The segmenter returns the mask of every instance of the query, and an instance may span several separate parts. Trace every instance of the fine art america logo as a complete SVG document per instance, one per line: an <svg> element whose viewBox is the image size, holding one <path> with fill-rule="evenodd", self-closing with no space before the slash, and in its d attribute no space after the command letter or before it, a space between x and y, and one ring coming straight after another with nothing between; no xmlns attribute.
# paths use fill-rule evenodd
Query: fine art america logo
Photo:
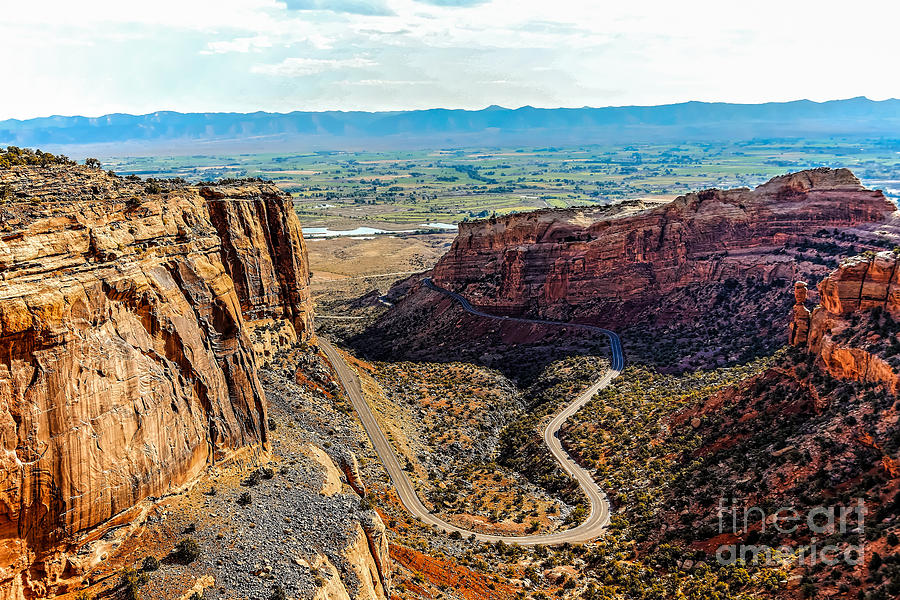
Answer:
<svg viewBox="0 0 900 600"><path fill-rule="evenodd" d="M801 509L785 506L769 512L759 507L742 505L738 499L720 498L718 508L719 534L733 534L737 539L734 543L721 545L716 552L717 561L722 565L730 565L742 561L746 564L769 565L786 565L792 562L800 566L810 566L818 564L834 565L840 562L854 566L864 562L864 545L865 541L864 520L866 509L863 499L857 499L849 505L819 506ZM741 542L748 532L757 532L751 538L780 539L793 543L775 547L760 543L754 544Z"/></svg>

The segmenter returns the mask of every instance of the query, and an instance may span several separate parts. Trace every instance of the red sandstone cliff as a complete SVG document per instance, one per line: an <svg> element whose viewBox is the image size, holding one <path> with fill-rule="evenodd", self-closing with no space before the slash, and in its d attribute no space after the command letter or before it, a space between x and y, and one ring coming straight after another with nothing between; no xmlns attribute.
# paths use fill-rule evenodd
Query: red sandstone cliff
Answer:
<svg viewBox="0 0 900 600"><path fill-rule="evenodd" d="M778 177L754 189L708 190L683 196L666 205L642 210L635 204L589 209L546 210L460 224L459 234L449 252L437 263L432 274L438 284L465 294L474 304L503 313L524 313L558 319L572 319L621 326L644 319L659 298L690 284L752 277L765 282L797 276L797 260L775 251L825 228L842 228L887 220L896 209L880 192L865 189L849 170L822 168Z"/></svg>
<svg viewBox="0 0 900 600"><path fill-rule="evenodd" d="M820 306L815 307L811 313L802 305L805 298L798 296L791 327L791 344L804 347L816 356L816 361L830 374L837 379L883 384L895 395L900 389L900 364L897 334L900 329L896 322L900 319L900 258L896 252L869 253L842 261L838 269L819 283Z"/></svg>
<svg viewBox="0 0 900 600"><path fill-rule="evenodd" d="M310 296L307 252L299 221L288 197L274 186L205 186L199 193L206 201L211 221L219 234L221 259L236 288L244 318L249 328L258 359L266 363L278 348L313 338L312 303Z"/></svg>
<svg viewBox="0 0 900 600"><path fill-rule="evenodd" d="M123 519L143 499L162 494L190 480L210 462L240 447L267 443L266 400L255 370L275 343L309 339L312 334L307 261L299 224L288 198L272 186L260 184L203 189L167 184L158 189L82 167L15 168L0 171L0 181L18 200L0 205L0 455L0 598L40 597L53 581L79 573L79 559L66 552L100 525ZM257 327L276 334L257 335L258 359L251 336Z"/></svg>

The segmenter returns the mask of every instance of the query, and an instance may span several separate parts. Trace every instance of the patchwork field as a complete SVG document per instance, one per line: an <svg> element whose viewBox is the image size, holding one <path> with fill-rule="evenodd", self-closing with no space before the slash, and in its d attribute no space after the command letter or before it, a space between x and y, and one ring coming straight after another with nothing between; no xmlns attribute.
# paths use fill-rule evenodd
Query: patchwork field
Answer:
<svg viewBox="0 0 900 600"><path fill-rule="evenodd" d="M286 154L204 155L165 157L111 158L103 161L103 167L124 174L134 173L146 177L180 177L192 181L255 176L273 181L295 197L297 210L306 228L319 227L346 230L366 225L385 230L438 230L463 220L538 208L604 204L618 200L647 197L668 199L691 190L718 187L754 186L778 174L818 166L844 166L852 169L865 183L900 198L900 140L827 139L823 140L762 140L729 144L702 144L611 146L582 146L566 148L482 148L449 151L367 152L319 152Z"/></svg>

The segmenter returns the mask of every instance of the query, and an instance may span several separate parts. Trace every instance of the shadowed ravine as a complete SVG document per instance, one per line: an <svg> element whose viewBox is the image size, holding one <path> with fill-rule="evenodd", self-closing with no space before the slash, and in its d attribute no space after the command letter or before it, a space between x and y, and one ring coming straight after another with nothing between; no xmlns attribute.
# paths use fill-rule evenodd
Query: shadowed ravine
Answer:
<svg viewBox="0 0 900 600"><path fill-rule="evenodd" d="M581 467L562 447L558 434L563 423L587 403L601 389L607 386L624 369L624 357L619 337L612 331L594 326L565 322L494 316L476 309L462 296L438 286L428 279L423 282L430 289L453 298L469 313L486 318L508 321L580 328L604 335L609 339L611 348L611 366L599 379L567 405L552 419L543 432L544 441L555 458L566 472L576 479L590 503L590 513L586 520L575 528L554 533L523 536L509 536L485 534L463 529L443 520L429 511L420 500L411 481L402 468L393 449L377 422L365 398L357 375L347 364L336 349L321 337L320 343L333 366L361 421L388 473L406 510L423 522L448 533L457 532L483 542L502 541L506 543L526 545L573 543L583 543L602 535L609 522L609 502L606 495L586 470Z"/></svg>

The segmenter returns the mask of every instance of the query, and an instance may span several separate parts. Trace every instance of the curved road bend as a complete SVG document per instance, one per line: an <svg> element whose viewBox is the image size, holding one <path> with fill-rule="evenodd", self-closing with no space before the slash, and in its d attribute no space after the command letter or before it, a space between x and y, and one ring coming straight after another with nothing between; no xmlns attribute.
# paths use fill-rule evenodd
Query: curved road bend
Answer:
<svg viewBox="0 0 900 600"><path fill-rule="evenodd" d="M594 326L563 322L495 316L476 309L462 296L438 286L428 278L423 281L427 287L455 299L468 313L487 318L508 321L543 324L582 329L605 335L610 340L612 359L611 368L555 416L544 430L543 437L552 454L566 472L575 478L589 500L590 512L586 520L573 529L546 534L519 536L490 535L463 529L441 519L426 508L419 498L411 481L401 466L397 457L384 433L379 426L363 394L358 376L329 342L321 337L319 341L343 385L361 421L388 473L406 510L423 522L447 533L457 532L466 537L473 536L477 540L485 542L502 542L523 545L574 543L588 542L602 535L610 521L609 500L587 471L579 466L562 447L558 434L563 423L580 409L601 389L607 386L624 369L624 357L619 337L612 331Z"/></svg>

